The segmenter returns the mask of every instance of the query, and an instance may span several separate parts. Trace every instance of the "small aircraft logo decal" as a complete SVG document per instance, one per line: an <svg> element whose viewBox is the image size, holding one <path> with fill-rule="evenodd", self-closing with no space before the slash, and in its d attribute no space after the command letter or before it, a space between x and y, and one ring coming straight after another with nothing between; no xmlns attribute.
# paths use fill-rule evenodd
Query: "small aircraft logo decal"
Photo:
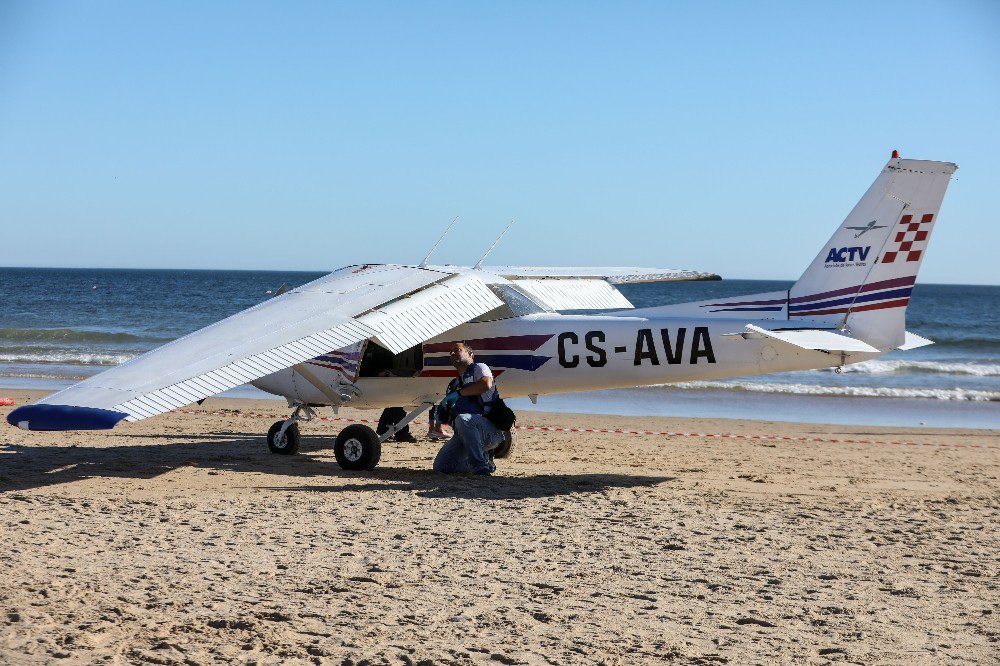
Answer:
<svg viewBox="0 0 1000 666"><path fill-rule="evenodd" d="M853 237L857 238L867 232L872 230L877 229L885 228L885 225L876 225L877 220L873 220L865 226L861 227L844 227L847 229L858 231L858 233Z"/></svg>

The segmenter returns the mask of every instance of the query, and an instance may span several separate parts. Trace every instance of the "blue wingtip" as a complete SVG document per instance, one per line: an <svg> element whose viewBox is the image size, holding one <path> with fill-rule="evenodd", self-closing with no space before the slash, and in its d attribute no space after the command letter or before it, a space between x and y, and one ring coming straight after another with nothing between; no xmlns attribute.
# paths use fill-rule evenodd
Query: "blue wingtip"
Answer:
<svg viewBox="0 0 1000 666"><path fill-rule="evenodd" d="M102 430L111 429L129 414L110 410L85 407L61 405L36 404L21 407L14 410L7 415L8 424L27 430L40 431L88 430Z"/></svg>

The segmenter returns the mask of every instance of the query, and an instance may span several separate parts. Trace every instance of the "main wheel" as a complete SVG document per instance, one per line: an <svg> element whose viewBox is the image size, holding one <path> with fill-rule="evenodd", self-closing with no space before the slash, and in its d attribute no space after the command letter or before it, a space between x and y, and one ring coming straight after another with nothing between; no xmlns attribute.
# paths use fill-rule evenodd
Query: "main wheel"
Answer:
<svg viewBox="0 0 1000 666"><path fill-rule="evenodd" d="M286 429L283 435L279 439L278 434L284 422L285 421L276 421L270 428L267 435L267 442L269 450L273 453L284 455L290 455L294 454L298 451L300 443L300 434L297 424L293 423Z"/></svg>
<svg viewBox="0 0 1000 666"><path fill-rule="evenodd" d="M493 449L493 457L496 459L505 459L510 457L515 447L516 441L516 434L514 430L504 431L504 441Z"/></svg>
<svg viewBox="0 0 1000 666"><path fill-rule="evenodd" d="M374 430L367 426L359 424L355 424L347 427L338 434L334 448L336 459L341 468L347 470L371 470L379 463L381 452L381 444L378 436Z"/></svg>

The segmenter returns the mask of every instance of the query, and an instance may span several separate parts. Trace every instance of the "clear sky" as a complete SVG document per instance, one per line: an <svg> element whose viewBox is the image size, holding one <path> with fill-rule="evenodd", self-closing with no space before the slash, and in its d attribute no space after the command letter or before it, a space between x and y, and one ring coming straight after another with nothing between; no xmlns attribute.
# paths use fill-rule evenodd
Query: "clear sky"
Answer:
<svg viewBox="0 0 1000 666"><path fill-rule="evenodd" d="M355 262L418 262L453 216L462 220L434 257L441 262L473 264L511 217L518 221L488 263L678 267L718 272L725 277L793 279L806 267L897 148L906 157L954 161L961 167L947 194L920 281L1000 284L997 197L1000 186L1000 2L726 3L453 2L336 4L331 2L62 2L1 0L0 16L0 266L224 268L328 270Z"/></svg>

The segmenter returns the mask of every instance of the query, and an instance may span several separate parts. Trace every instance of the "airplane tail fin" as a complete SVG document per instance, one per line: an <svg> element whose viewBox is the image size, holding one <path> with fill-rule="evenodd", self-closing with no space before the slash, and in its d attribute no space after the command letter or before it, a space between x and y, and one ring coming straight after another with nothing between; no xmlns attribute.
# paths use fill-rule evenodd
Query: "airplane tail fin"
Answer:
<svg viewBox="0 0 1000 666"><path fill-rule="evenodd" d="M868 190L789 292L788 315L790 320L805 319L824 321L849 331L851 335L885 351L901 346L905 340L905 310L949 181L958 166L947 162L901 159L894 150L893 156Z"/></svg>

